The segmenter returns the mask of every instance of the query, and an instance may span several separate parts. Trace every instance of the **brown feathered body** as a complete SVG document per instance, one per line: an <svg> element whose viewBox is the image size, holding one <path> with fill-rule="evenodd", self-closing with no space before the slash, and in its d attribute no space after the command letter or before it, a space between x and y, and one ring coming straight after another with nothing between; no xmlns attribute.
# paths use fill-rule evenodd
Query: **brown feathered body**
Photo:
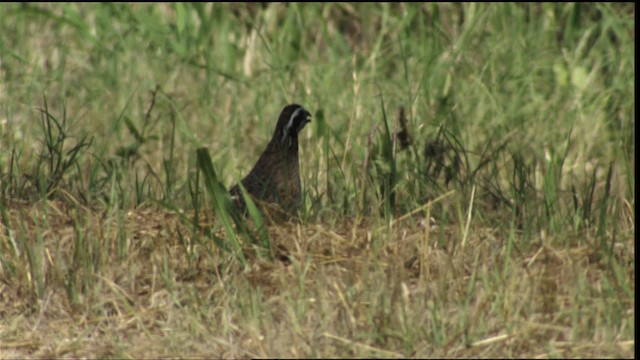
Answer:
<svg viewBox="0 0 640 360"><path fill-rule="evenodd" d="M301 106L296 104L286 105L281 113L271 140L250 172L241 182L253 199L263 202L279 204L285 212L294 213L301 203L301 187L299 171L298 144L298 134L310 120L310 113ZM230 191L236 207L242 212L246 212L246 205L239 186L235 185Z"/></svg>

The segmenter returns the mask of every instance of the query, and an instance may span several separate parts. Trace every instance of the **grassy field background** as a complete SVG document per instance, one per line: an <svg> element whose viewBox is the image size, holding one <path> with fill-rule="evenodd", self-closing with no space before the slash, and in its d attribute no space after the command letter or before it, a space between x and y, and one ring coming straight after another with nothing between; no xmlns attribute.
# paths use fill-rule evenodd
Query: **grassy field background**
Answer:
<svg viewBox="0 0 640 360"><path fill-rule="evenodd" d="M634 357L635 346L635 122L634 99L635 4L31 4L0 4L0 358L103 357L121 358L198 357ZM225 226L216 212L210 174L198 167L197 149L207 148L219 180L228 188L248 172L270 138L281 108L295 101L311 111L313 120L300 134L301 176L305 197L298 221L269 224L259 237Z"/></svg>

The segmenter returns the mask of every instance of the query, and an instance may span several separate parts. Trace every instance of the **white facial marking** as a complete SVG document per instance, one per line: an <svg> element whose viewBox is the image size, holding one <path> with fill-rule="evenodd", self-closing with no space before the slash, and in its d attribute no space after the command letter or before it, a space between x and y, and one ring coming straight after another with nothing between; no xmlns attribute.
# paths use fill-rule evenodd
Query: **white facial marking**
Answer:
<svg viewBox="0 0 640 360"><path fill-rule="evenodd" d="M294 120L299 114L303 109L302 107L298 107L293 113L283 130L283 134L282 141L280 142L284 143L293 125Z"/></svg>

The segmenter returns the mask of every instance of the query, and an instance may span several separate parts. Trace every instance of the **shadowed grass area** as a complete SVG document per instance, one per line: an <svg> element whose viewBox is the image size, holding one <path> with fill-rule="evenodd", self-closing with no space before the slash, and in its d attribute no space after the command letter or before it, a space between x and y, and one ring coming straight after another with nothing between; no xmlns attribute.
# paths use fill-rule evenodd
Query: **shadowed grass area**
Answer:
<svg viewBox="0 0 640 360"><path fill-rule="evenodd" d="M475 357L633 357L635 345L635 219L634 4L1 4L0 11L0 354L2 358L47 357ZM223 187L235 183L249 171L271 136L281 107L295 101L311 111L314 119L300 134L300 164L304 201L297 220L278 224L254 210L247 222L227 209Z"/></svg>

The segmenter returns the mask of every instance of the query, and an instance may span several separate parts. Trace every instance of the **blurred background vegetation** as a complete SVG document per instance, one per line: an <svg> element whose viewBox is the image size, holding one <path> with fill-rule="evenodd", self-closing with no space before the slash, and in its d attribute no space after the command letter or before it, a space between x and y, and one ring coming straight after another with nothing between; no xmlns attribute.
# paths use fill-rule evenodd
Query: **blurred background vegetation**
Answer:
<svg viewBox="0 0 640 360"><path fill-rule="evenodd" d="M2 169L6 171L14 155L24 167L39 149L39 110L47 99L49 111L60 118L65 111L70 135L93 137L90 153L75 175L90 174L82 190L89 197L98 190L98 167L89 163L125 157L144 167L139 175L155 174L146 184L148 197L182 197L197 146L209 146L227 185L247 172L270 137L279 110L291 101L303 104L317 116L301 136L303 179L315 209L328 206L347 213L368 211L355 195L367 187L361 169L370 157L384 177L393 161L397 173L392 181L406 210L424 202L434 185L434 145L448 141L455 154L442 166L465 185L482 177L483 188L496 202L514 201L500 186L517 168L530 167L529 176L547 167L544 160L561 163L560 172L569 172L569 180L604 176L610 163L619 171L633 164L634 144L634 4L183 4L6 4L2 6L1 114ZM368 141L372 132L379 136L386 116L392 133L397 129L396 110L405 106L412 143L410 152L375 156ZM168 158L172 160L171 183L161 177ZM625 186L628 198L633 187Z"/></svg>

